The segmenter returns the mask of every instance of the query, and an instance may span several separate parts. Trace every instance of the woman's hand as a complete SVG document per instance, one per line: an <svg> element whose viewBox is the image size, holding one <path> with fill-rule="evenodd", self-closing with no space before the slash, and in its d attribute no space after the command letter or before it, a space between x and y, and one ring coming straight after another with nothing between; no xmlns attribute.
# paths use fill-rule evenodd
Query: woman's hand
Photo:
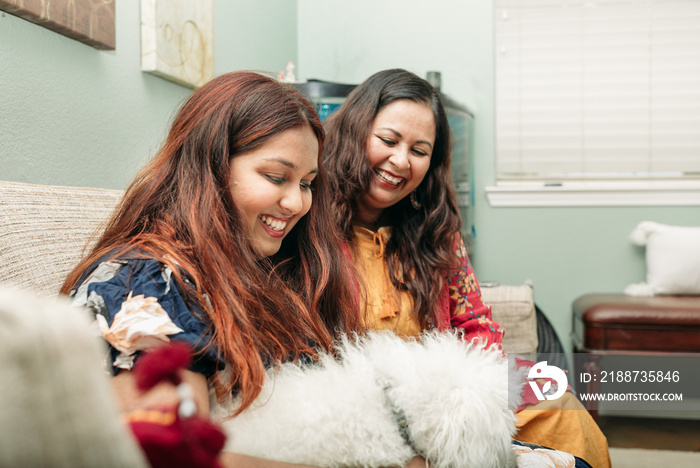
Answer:
<svg viewBox="0 0 700 468"><path fill-rule="evenodd" d="M416 456L408 462L405 466L405 468L425 468L430 466L424 458L420 456Z"/></svg>
<svg viewBox="0 0 700 468"><path fill-rule="evenodd" d="M293 468L314 468L304 465L291 464L275 461L261 459L244 455L231 453L227 452L223 452L218 459L223 468Z"/></svg>
<svg viewBox="0 0 700 468"><path fill-rule="evenodd" d="M112 380L120 404L123 411L129 411L140 408L148 408L149 406L178 405L181 399L175 386L168 382L164 382L145 392L138 390L135 375L128 371L121 371ZM196 404L198 414L203 417L208 418L209 414L209 398L206 378L201 374L186 370L181 370L182 380L190 384L193 392L193 398Z"/></svg>

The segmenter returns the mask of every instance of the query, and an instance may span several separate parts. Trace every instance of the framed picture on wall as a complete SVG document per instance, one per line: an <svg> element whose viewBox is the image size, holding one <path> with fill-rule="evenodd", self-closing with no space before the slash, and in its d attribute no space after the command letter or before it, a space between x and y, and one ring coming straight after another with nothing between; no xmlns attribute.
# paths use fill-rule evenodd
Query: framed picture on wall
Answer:
<svg viewBox="0 0 700 468"><path fill-rule="evenodd" d="M171 81L193 88L199 87L211 79L214 74L213 35L213 0L141 0L141 28L142 70Z"/></svg>
<svg viewBox="0 0 700 468"><path fill-rule="evenodd" d="M114 50L116 41L115 24L115 0L49 0L39 1L17 0L0 0L0 9L6 12L101 50Z"/></svg>

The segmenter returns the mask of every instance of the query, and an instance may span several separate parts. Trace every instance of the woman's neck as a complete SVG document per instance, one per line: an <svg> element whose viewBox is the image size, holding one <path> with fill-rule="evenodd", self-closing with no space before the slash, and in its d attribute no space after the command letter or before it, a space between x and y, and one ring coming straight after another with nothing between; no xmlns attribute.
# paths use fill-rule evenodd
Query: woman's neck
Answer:
<svg viewBox="0 0 700 468"><path fill-rule="evenodd" d="M386 220L384 216L384 210L376 212L369 212L365 210L357 212L352 222L352 225L362 227L374 231L383 226L386 225Z"/></svg>

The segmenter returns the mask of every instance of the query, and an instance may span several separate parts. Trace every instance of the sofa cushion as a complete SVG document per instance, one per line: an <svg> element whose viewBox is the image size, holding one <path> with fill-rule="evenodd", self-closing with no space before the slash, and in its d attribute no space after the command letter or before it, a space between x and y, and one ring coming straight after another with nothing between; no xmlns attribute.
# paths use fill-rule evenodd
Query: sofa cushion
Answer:
<svg viewBox="0 0 700 468"><path fill-rule="evenodd" d="M120 190L42 185L0 181L0 272L0 284L11 284L31 291L39 296L55 296L68 273L77 265L89 241L94 241L97 231L107 219L123 194Z"/></svg>
<svg viewBox="0 0 700 468"><path fill-rule="evenodd" d="M642 221L632 232L629 237L632 242L641 246L646 246L646 263L647 267L646 282L629 285L624 293L635 296L672 295L700 295L700 227L678 226L669 225L648 221Z"/></svg>
<svg viewBox="0 0 700 468"><path fill-rule="evenodd" d="M484 302L492 306L492 318L504 328L503 348L506 353L528 354L536 353L538 344L535 307L532 288L527 285L501 285L490 287L482 287L481 291Z"/></svg>

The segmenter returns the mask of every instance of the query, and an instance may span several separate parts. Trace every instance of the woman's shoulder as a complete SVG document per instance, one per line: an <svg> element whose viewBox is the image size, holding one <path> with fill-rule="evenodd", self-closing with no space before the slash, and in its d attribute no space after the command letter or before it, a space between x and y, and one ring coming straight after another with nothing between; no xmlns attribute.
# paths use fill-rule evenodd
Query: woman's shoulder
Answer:
<svg viewBox="0 0 700 468"><path fill-rule="evenodd" d="M177 264L143 251L132 250L108 254L95 261L92 270L71 293L74 305L83 306L91 310L103 334L112 347L115 367L130 368L135 357L135 351L143 349L140 344L134 349L130 338L126 342L118 341L124 337L142 337L134 341L143 341L145 346L163 340L162 335L173 335L175 339L189 343L195 349L204 349L209 340L210 327L195 288L182 271L173 272L171 265L177 269ZM216 351L207 349L207 356L198 361L201 372L208 376L212 374L219 365L220 359Z"/></svg>
<svg viewBox="0 0 700 468"><path fill-rule="evenodd" d="M80 288L85 288L87 284L97 282L103 282L112 280L116 277L123 276L128 272L130 280L138 279L139 276L144 276L148 279L153 271L161 269L164 264L163 260L145 251L132 248L117 248L101 256L86 268L73 287L70 294L71 296L75 296Z"/></svg>
<svg viewBox="0 0 700 468"><path fill-rule="evenodd" d="M132 249L127 250L121 249L102 256L87 269L70 294L75 305L88 306L98 313L108 316L105 309L111 310L113 315L127 301L135 297L143 297L156 302L171 315L180 315L185 311L195 310L200 312L194 293L195 288L191 283L186 272L179 270L175 273L172 268L177 264L142 250Z"/></svg>

